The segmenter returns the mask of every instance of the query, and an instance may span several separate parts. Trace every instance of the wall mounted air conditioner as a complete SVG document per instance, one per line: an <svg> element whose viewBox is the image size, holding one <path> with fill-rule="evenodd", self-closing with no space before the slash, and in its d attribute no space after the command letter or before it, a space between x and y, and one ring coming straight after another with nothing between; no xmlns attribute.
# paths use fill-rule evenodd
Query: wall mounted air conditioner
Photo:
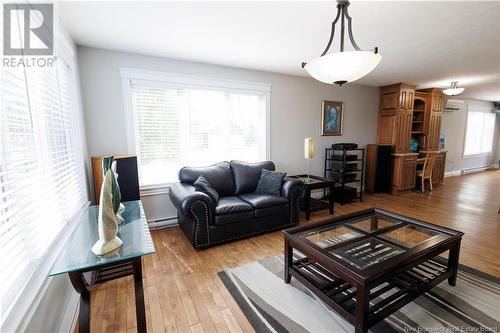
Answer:
<svg viewBox="0 0 500 333"><path fill-rule="evenodd" d="M465 101L456 99L447 99L446 102L444 109L444 111L451 112L463 110L465 110L466 106Z"/></svg>

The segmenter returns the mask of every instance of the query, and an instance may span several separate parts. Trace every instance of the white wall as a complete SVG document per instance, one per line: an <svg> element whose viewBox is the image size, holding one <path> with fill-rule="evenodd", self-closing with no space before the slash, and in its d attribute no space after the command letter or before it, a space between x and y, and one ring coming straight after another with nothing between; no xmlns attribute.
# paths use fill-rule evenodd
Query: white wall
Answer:
<svg viewBox="0 0 500 333"><path fill-rule="evenodd" d="M78 46L78 54L83 102L87 132L87 142L89 155L115 154L127 152L127 136L124 115L124 101L119 70L119 66L141 69L247 81L266 82L272 84L271 102L271 158L276 164L278 169L292 174L306 172L306 162L303 157L303 139L310 136L316 140L316 154L311 166L312 173L322 175L323 169L324 148L335 142L355 142L361 145L376 142L378 103L378 88L350 84L340 88L335 86L322 84L312 79L190 62ZM339 137L320 137L321 103L324 99L336 100L345 102L344 121L344 135ZM168 199L168 194L151 197L142 197L148 219L152 220L175 216L175 211Z"/></svg>
<svg viewBox="0 0 500 333"><path fill-rule="evenodd" d="M498 161L498 157L497 152L500 148L498 143L500 136L500 117L496 116L496 130L494 142L493 154L487 156L467 157L463 157L463 151L465 134L467 110L461 110L452 112L443 112L442 127L441 132L446 135L446 145L445 149L448 151L447 155L446 172L451 172L460 171L469 168L487 166L493 164L495 160ZM491 102L467 99L469 100L464 100L469 110L490 110L494 107Z"/></svg>

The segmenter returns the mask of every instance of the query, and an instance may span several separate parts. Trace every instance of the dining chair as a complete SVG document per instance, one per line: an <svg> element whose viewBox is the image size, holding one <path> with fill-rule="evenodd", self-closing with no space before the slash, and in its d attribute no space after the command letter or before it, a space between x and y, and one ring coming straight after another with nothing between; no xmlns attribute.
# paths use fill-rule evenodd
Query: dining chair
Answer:
<svg viewBox="0 0 500 333"><path fill-rule="evenodd" d="M416 176L421 178L421 188L422 192L425 192L425 179L429 180L429 186L431 191L433 191L432 177L432 173L433 169L438 153L439 152L430 152L426 153L425 159L422 170L418 170Z"/></svg>

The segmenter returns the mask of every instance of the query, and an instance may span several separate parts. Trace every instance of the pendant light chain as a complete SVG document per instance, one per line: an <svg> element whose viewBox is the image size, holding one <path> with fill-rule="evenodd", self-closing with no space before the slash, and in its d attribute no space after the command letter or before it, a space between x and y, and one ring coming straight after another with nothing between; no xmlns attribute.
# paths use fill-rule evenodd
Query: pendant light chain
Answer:
<svg viewBox="0 0 500 333"><path fill-rule="evenodd" d="M352 30L352 18L348 12L349 1L342 0L338 0L337 9L337 14L335 19L332 23L331 35L328 43L325 49L321 55L324 56L329 50L331 46L334 39L335 31L335 26L338 21L339 17L341 17L340 48L340 52L344 52L345 48L344 46L345 24L345 19L347 19L347 30L349 39L355 51L362 51L355 41ZM376 55L378 52L378 47L374 47L373 51Z"/></svg>

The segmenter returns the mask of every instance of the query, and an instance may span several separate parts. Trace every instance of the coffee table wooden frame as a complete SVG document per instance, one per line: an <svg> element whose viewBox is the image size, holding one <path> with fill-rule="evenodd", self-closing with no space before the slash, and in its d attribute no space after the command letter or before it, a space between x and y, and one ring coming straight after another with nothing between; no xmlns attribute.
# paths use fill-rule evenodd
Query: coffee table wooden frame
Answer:
<svg viewBox="0 0 500 333"><path fill-rule="evenodd" d="M459 255L462 232L446 228L378 209L369 209L334 218L328 218L319 222L284 230L285 261L284 280L288 284L292 276L298 280L339 314L355 326L355 332L366 332L371 327L447 278L450 285L455 286L456 282ZM444 234L449 237L431 238L398 255L362 270L355 267L329 253L329 251L402 227L400 223L371 233L367 233L360 237L341 242L326 249L321 248L298 234L298 233L325 225L343 224L376 216L410 225L414 225ZM293 254L294 249L303 254L303 258L294 261ZM449 250L448 261L436 257L442 253ZM377 297L393 289L395 293L383 299ZM369 291L378 287L373 293Z"/></svg>

